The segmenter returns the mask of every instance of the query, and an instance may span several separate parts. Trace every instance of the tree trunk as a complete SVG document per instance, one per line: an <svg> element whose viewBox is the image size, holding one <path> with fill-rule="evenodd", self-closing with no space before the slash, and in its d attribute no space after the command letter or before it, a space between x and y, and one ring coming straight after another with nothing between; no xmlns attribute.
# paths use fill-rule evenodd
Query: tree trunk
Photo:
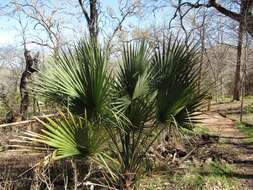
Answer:
<svg viewBox="0 0 253 190"><path fill-rule="evenodd" d="M97 0L90 0L90 19L88 25L89 23L89 31L91 39L95 40L95 41L97 40L98 32L98 15L97 4Z"/></svg>
<svg viewBox="0 0 253 190"><path fill-rule="evenodd" d="M28 108L29 104L29 100L28 85L28 81L30 77L30 73L29 72L25 70L22 75L20 83L20 93L21 97L20 112L22 119L23 120L27 119Z"/></svg>
<svg viewBox="0 0 253 190"><path fill-rule="evenodd" d="M99 15L97 5L97 0L89 0L89 6L90 10L89 11L89 15L83 3L83 0L78 0L79 2L79 4L85 17L88 27L90 38L95 41L97 41L98 33L99 29L98 28L98 17Z"/></svg>
<svg viewBox="0 0 253 190"><path fill-rule="evenodd" d="M253 0L241 0L240 3L240 14L237 13L227 9L222 6L215 0L209 0L208 7L213 7L218 11L224 15L229 17L234 20L240 23L243 22L245 27L244 30L247 31L253 38L253 16L252 12L253 8Z"/></svg>
<svg viewBox="0 0 253 190"><path fill-rule="evenodd" d="M205 45L205 23L206 15L204 12L202 22L202 27L200 31L201 48L201 58L200 58L201 60L199 68L199 75L198 94L200 94L201 88L202 74L202 70L204 61Z"/></svg>
<svg viewBox="0 0 253 190"><path fill-rule="evenodd" d="M240 78L241 62L242 47L243 39L243 25L244 24L240 23L239 30L238 38L237 53L237 60L235 73L234 82L233 101L234 100L239 101L240 99Z"/></svg>
<svg viewBox="0 0 253 190"><path fill-rule="evenodd" d="M247 30L247 31L251 36L253 39L253 16L248 19L246 30Z"/></svg>
<svg viewBox="0 0 253 190"><path fill-rule="evenodd" d="M248 1L245 1L241 3L240 12L239 27L238 36L237 55L237 61L235 73L234 84L233 100L240 100L240 78L241 60L242 48L243 38L243 34L246 28L247 31L251 22L252 23L248 17L249 17L250 10L252 10L252 2ZM250 30L252 30L251 28Z"/></svg>
<svg viewBox="0 0 253 190"><path fill-rule="evenodd" d="M241 98L240 115L240 122L244 121L243 120L243 112L244 102L245 90L246 92L245 86L246 82L246 78L247 72L246 74L247 63L249 58L249 54L248 50L249 46L249 41L248 37L250 36L246 35L245 43L244 56L243 64L242 73L242 77L241 92L242 98Z"/></svg>
<svg viewBox="0 0 253 190"><path fill-rule="evenodd" d="M30 54L30 51L26 50L25 49L24 55L26 63L26 66L24 71L22 74L20 82L20 93L21 97L20 112L22 119L23 120L27 119L28 113L29 100L28 83L31 77L31 74L37 70L33 68L33 66L34 62L38 62L37 58L38 58L39 55L38 52L34 59Z"/></svg>

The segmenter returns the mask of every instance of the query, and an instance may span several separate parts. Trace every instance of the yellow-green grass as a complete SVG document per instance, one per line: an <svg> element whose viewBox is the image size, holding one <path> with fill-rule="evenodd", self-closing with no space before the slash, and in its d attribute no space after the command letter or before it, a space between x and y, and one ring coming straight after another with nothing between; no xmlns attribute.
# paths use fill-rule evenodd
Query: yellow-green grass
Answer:
<svg viewBox="0 0 253 190"><path fill-rule="evenodd" d="M253 146L253 125L245 122L239 123L241 122L237 122L236 125L238 129L248 137L249 138L246 138L241 141L243 145L244 144L250 145L252 144Z"/></svg>
<svg viewBox="0 0 253 190"><path fill-rule="evenodd" d="M170 172L158 174L148 177L146 177L140 181L139 188L147 190L158 190L156 189L163 190L173 189L182 190L188 189L197 190L210 190L214 189L219 190L236 190L240 185L240 181L233 176L236 172L236 168L229 164L223 163L210 162L199 166L194 166L192 165L183 170Z"/></svg>

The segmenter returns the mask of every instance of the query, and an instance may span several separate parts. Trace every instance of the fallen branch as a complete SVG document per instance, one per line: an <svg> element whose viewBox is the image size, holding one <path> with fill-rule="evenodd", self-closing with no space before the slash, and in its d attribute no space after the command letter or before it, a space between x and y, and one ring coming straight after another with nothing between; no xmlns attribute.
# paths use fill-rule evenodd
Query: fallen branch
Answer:
<svg viewBox="0 0 253 190"><path fill-rule="evenodd" d="M193 152L199 148L199 146L198 146L196 147L195 147L185 156L180 160L179 164L183 163Z"/></svg>
<svg viewBox="0 0 253 190"><path fill-rule="evenodd" d="M26 126L30 124L38 122L36 119L37 118L42 120L48 118L48 117L52 117L56 115L54 114L48 114L50 115L37 116L32 118L32 119L24 121L15 122L11 123L3 124L0 125L0 128L15 127L20 127L18 126L22 127Z"/></svg>

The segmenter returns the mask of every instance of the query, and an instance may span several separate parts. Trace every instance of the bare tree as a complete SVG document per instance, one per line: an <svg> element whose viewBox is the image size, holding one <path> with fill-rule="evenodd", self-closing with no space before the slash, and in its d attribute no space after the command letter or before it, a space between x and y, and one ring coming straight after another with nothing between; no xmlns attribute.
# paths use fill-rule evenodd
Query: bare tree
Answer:
<svg viewBox="0 0 253 190"><path fill-rule="evenodd" d="M199 32L200 36L201 49L201 53L199 71L199 78L198 91L200 92L201 87L202 75L203 66L204 62L205 48L205 44L206 28L206 21L207 15L205 9L203 13L201 16L202 16L201 20L200 27L198 27Z"/></svg>
<svg viewBox="0 0 253 190"><path fill-rule="evenodd" d="M191 1L177 0L176 10L173 19L179 16L181 21L187 14L188 14L191 9L204 7L209 8L213 8L222 14L238 22L238 23L243 22L242 24L245 26L245 31L247 31L253 38L253 15L252 11L253 7L253 0L231 0L230 3L232 3L238 6L240 6L240 12L235 12L225 7L225 5L218 3L217 0L208 0L207 4L205 0L196 0L195 2Z"/></svg>
<svg viewBox="0 0 253 190"><path fill-rule="evenodd" d="M35 30L38 28L43 30L46 34L48 38L48 40L42 35L41 34L33 36L33 40L25 42L28 43L32 43L37 44L37 45L46 47L52 50L55 58L59 57L59 51L62 44L61 43L61 29L60 25L61 25L60 21L55 15L61 10L56 7L57 8L51 8L39 0L35 0L31 1L31 0L20 1L13 0L10 5L14 5L15 12L18 12L18 14L22 13L27 17L33 21L32 24L30 21L29 26L32 26Z"/></svg>
<svg viewBox="0 0 253 190"><path fill-rule="evenodd" d="M246 35L245 40L245 45L244 52L242 69L241 90L241 96L242 96L241 100L240 113L240 122L244 121L243 120L243 111L244 103L245 89L246 91L245 87L247 71L247 64L249 60L249 54L250 56L249 47L249 37L250 36ZM239 39L238 42L239 44Z"/></svg>
<svg viewBox="0 0 253 190"><path fill-rule="evenodd" d="M19 15L18 20L19 24L21 29L20 34L22 38L23 42L24 52L25 64L25 68L21 76L20 83L20 94L21 98L20 107L20 114L23 120L27 119L27 116L29 104L29 93L28 84L32 74L33 73L37 71L37 68L35 68L38 63L39 51L33 58L28 49L27 51L27 40L26 36L27 24L25 25L23 24L20 16Z"/></svg>
<svg viewBox="0 0 253 190"><path fill-rule="evenodd" d="M230 18L239 23L239 39L237 53L238 54L235 72L234 77L234 81L233 100L239 100L240 96L240 75L241 63L240 59L241 53L241 43L239 43L243 38L243 32L246 31L253 37L253 12L252 14L253 6L253 0L237 0L228 2L226 3L234 4L240 7L240 12L236 12L225 7L228 4L224 3L222 4L217 2L216 0L208 0L207 4L206 2L202 0L198 0L194 2L190 1L177 0L176 10L175 13L172 19L172 20L179 16L182 26L184 29L183 23L183 19L188 13L191 9L204 7L209 8L213 8L219 12L220 13Z"/></svg>
<svg viewBox="0 0 253 190"><path fill-rule="evenodd" d="M83 0L78 0L80 7L85 18L87 23L90 37L91 38L95 40L97 40L98 35L99 31L98 20L99 15L98 8L98 1L96 0L89 0L89 14L86 8Z"/></svg>
<svg viewBox="0 0 253 190"><path fill-rule="evenodd" d="M112 47L112 42L117 33L121 30L122 30L123 24L127 19L128 18L138 14L138 11L139 13L142 6L142 5L141 1L129 0L120 0L119 3L119 9L120 15L118 15L118 16L113 13L113 11L109 11L109 15L112 20L116 22L116 23L111 34L109 35L108 36L107 44L106 46L108 51L110 52Z"/></svg>

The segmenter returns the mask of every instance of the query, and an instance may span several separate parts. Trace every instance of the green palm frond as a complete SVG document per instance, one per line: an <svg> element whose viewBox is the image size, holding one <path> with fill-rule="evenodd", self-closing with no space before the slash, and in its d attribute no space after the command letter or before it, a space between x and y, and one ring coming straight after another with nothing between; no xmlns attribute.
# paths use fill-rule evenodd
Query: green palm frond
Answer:
<svg viewBox="0 0 253 190"><path fill-rule="evenodd" d="M155 93L150 91L150 78L151 76L148 70L152 54L148 45L144 40L140 42L132 43L125 45L123 49L122 64L120 65L120 69L116 76L116 91L118 96L116 100L117 106L121 107L125 115L129 120L133 126L137 127L140 125L142 125L149 120L150 120L154 113L154 100Z"/></svg>
<svg viewBox="0 0 253 190"><path fill-rule="evenodd" d="M33 142L43 143L47 145L54 150L53 155L53 159L57 160L60 159L69 157L76 156L84 158L91 156L99 152L106 139L104 132L101 126L97 125L95 126L87 120L86 115L85 117L75 116L69 112L66 116L62 112L60 118L54 120L47 117L47 122L45 122L38 120L42 125L41 133L30 132L26 132L24 137L26 141L30 143L34 146Z"/></svg>
<svg viewBox="0 0 253 190"><path fill-rule="evenodd" d="M37 81L37 92L44 96L49 100L64 105L69 105L70 110L74 113L79 114L83 114L86 110L88 118L93 118L104 114L109 111L108 106L111 86L111 82L106 70L107 57L97 44L82 40L72 49L68 49L67 51L63 51L59 59L56 63L51 63L45 71L41 73Z"/></svg>
<svg viewBox="0 0 253 190"><path fill-rule="evenodd" d="M151 66L151 71L153 76L152 83L152 89L157 91L157 120L163 123L172 120L172 116L181 126L189 126L189 123L196 121L193 119L190 121L191 116L194 116L198 108L202 105L205 98L206 93L204 90L198 91L198 84L197 80L199 79L199 64L198 66L199 61L198 52L195 47L190 47L176 40L173 43L171 39L168 42L164 42L158 45L157 49L155 50L154 55Z"/></svg>
<svg viewBox="0 0 253 190"><path fill-rule="evenodd" d="M116 78L118 86L123 94L126 94L132 97L134 92L135 86L139 78L146 70L149 64L151 56L151 51L148 45L145 41L141 41L141 42L126 44L123 47L122 64L120 64L120 69Z"/></svg>

